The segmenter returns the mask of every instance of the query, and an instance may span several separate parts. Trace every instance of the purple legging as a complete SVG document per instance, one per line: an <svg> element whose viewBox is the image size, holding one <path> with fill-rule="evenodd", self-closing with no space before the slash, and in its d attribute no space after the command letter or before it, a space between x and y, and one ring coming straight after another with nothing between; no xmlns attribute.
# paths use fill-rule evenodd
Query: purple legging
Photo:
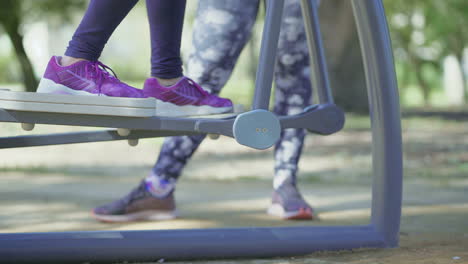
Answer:
<svg viewBox="0 0 468 264"><path fill-rule="evenodd" d="M182 76L182 63L180 55L180 46L186 0L147 0L146 2L150 26L152 54L151 59L151 76L169 79ZM73 36L65 53L68 56L95 61L99 58L105 45L116 28L139 0L91 0L87 10L79 26Z"/></svg>

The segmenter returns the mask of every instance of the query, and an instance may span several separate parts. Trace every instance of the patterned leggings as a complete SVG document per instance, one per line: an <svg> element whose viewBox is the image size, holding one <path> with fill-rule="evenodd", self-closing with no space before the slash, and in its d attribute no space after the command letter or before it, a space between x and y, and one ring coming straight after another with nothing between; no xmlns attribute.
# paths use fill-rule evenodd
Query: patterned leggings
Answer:
<svg viewBox="0 0 468 264"><path fill-rule="evenodd" d="M193 36L194 51L190 55L187 65L187 75L199 83L202 87L217 95L228 80L239 56L250 36L259 8L259 0L200 0L197 12ZM280 115L290 115L300 113L311 102L311 90L309 76L309 66L308 51L299 0L286 0L280 38L275 76L276 85L274 111ZM157 161L153 169L154 174L165 179L177 179L188 161L205 137L203 135L166 138ZM281 184L285 182L296 184L296 175L305 135L305 129L286 129L281 133L281 138L275 147L275 185Z"/></svg>

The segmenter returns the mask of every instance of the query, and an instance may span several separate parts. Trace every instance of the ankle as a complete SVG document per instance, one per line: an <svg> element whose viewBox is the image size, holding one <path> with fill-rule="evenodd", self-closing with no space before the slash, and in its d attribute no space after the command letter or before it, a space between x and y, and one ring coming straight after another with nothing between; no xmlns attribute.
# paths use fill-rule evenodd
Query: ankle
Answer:
<svg viewBox="0 0 468 264"><path fill-rule="evenodd" d="M281 188L289 188L291 187L296 188L296 181L295 176L293 173L289 172L283 172L285 171L275 174L273 181L273 186L275 190L277 190Z"/></svg>
<svg viewBox="0 0 468 264"><path fill-rule="evenodd" d="M78 62L82 61L86 61L86 59L81 58L77 58L66 56L62 56L59 62L59 63L61 66L66 67Z"/></svg>
<svg viewBox="0 0 468 264"><path fill-rule="evenodd" d="M175 78L167 79L157 77L153 77L156 78L158 80L159 84L160 84L165 87L169 87L174 85L183 78L181 77L183 76Z"/></svg>
<svg viewBox="0 0 468 264"><path fill-rule="evenodd" d="M172 178L166 179L162 178L158 176L153 173L150 174L150 175L145 178L145 182L147 191L153 196L157 198L162 199L167 197L174 191L176 183L176 180Z"/></svg>

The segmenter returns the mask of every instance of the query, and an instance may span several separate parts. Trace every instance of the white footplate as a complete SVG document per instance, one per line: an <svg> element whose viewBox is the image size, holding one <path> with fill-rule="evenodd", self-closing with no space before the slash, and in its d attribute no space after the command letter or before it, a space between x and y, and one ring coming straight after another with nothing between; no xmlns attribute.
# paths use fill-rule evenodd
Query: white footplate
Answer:
<svg viewBox="0 0 468 264"><path fill-rule="evenodd" d="M7 110L43 112L79 114L117 116L140 117L150 117L156 115L156 100L153 98L126 98L99 96L73 95L52 94L44 93L15 92L0 90L0 107Z"/></svg>

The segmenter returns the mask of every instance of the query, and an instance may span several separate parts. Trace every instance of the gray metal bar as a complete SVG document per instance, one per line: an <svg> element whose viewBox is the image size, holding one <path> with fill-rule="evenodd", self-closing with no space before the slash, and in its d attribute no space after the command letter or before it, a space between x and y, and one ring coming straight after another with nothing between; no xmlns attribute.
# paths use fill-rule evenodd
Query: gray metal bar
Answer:
<svg viewBox="0 0 468 264"><path fill-rule="evenodd" d="M326 105L314 105L309 107L302 113L297 115L287 116L283 116L279 117L281 125L283 129L288 128L306 128L309 132L322 135L330 135L336 133L341 130L344 126L345 122L345 116L343 111L335 105L332 104Z"/></svg>
<svg viewBox="0 0 468 264"><path fill-rule="evenodd" d="M163 137L185 135L193 135L197 133L166 131L132 131L130 135L125 137L118 135L117 130L106 130L102 131L77 132L71 133L64 133L41 135L37 135L21 136L0 138L0 149L27 147L47 146L54 145L73 144L80 143L101 142L121 140Z"/></svg>
<svg viewBox="0 0 468 264"><path fill-rule="evenodd" d="M83 126L113 128L125 128L136 130L138 134L132 133L129 138L140 138L172 136L197 134L218 134L233 137L233 127L236 115L230 115L226 118L219 119L215 118L164 118L160 117L142 118L121 117L113 116L82 115L36 112L9 111L0 109L0 121L7 122L63 125L76 126ZM317 105L303 113L295 115L278 117L282 128L307 128L310 132L327 135L337 132L342 129L344 122L344 112L335 105ZM64 144L107 141L129 139L125 137L116 137L114 132L84 132L82 133L69 133L35 136L28 136L0 138L0 148L55 145Z"/></svg>
<svg viewBox="0 0 468 264"><path fill-rule="evenodd" d="M251 258L306 255L321 250L335 250L368 247L379 247L383 246L381 237L369 226L358 226L350 227L337 226L333 227L301 227L279 228L245 228L145 231L122 231L51 233L0 234L0 263L91 263L156 262L161 259L167 261L201 259L230 258Z"/></svg>
<svg viewBox="0 0 468 264"><path fill-rule="evenodd" d="M274 70L276 63L277 50L281 26L282 16L284 5L284 0L266 0L266 15L262 39L261 49L257 71L255 87L255 92L252 107L254 109L261 109L268 110L269 106L271 90L273 81Z"/></svg>
<svg viewBox="0 0 468 264"><path fill-rule="evenodd" d="M235 121L234 117L226 119L207 119L199 120L193 124L193 131L160 130L133 130L131 134L125 137L119 136L115 130L64 133L41 135L31 135L0 138L0 149L57 145L81 143L100 142L131 139L190 135L207 133L225 135L233 138L233 128ZM324 135L329 135L338 132L343 128L345 119L343 111L335 105L315 105L310 107L304 112L296 115L284 116L278 117L282 129L291 128L307 128L309 132ZM35 122L45 123L45 120L49 120L50 114L25 112L21 114L27 117L33 114ZM256 133L249 132L249 130L255 130L257 124L250 124L242 129L246 136L255 140ZM22 116L17 122L24 122L32 120L30 119L24 119ZM87 119L81 119L81 125L90 120ZM103 120L108 121L109 117L102 116ZM144 122L149 122L153 123L153 119L148 119ZM68 124L63 122L52 121L55 123ZM121 128L129 128L120 123ZM109 124L101 121L101 125ZM249 146L255 148L254 144ZM43 119L38 119L39 115ZM140 127L145 124L139 124ZM92 123L91 126L97 125Z"/></svg>
<svg viewBox="0 0 468 264"><path fill-rule="evenodd" d="M130 117L109 116L97 115L84 115L60 113L32 112L14 111L0 109L0 122L30 123L37 124L48 124L72 126L105 127L103 128L126 128L136 130L150 130L163 131L207 133L214 133L232 137L232 124L236 115L231 115L221 118L181 118L159 117L140 118Z"/></svg>
<svg viewBox="0 0 468 264"><path fill-rule="evenodd" d="M320 104L333 104L334 102L330 87L327 64L323 47L318 12L317 13L318 5L317 0L301 0L302 12L308 42L311 76L311 83L313 88L317 90Z"/></svg>
<svg viewBox="0 0 468 264"><path fill-rule="evenodd" d="M372 223L378 232L383 235L387 247L396 247L398 243L402 200L402 144L399 99L391 43L383 5L380 0L353 0L352 3L359 34L364 62L370 107L373 139L373 168L374 174L372 190Z"/></svg>

